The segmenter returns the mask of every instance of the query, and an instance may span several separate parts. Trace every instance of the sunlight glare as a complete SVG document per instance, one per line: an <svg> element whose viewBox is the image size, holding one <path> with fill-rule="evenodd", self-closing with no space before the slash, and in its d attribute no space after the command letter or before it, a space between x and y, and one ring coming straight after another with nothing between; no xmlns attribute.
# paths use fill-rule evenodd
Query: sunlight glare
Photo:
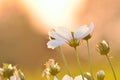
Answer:
<svg viewBox="0 0 120 80"><path fill-rule="evenodd" d="M42 19L42 21L46 26L50 26L47 28L46 29L53 27L51 28L58 26L68 26L66 27L70 26L69 27L73 24L74 20L73 22L74 13L76 9L77 7L78 9L78 5L81 5L81 9L79 6L79 10L80 8L82 12L82 6L84 5L85 1L86 0L33 0L35 1L31 0L23 0L23 4L24 2L26 6L28 6L30 12L31 10L32 16L35 18L32 20L36 20L34 21L36 25L37 24L38 24L41 19Z"/></svg>

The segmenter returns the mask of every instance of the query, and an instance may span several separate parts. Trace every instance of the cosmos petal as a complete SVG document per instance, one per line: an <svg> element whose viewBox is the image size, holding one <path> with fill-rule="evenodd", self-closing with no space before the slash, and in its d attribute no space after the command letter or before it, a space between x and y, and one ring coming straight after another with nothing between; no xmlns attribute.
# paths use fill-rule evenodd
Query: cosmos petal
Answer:
<svg viewBox="0 0 120 80"><path fill-rule="evenodd" d="M58 36L54 30L50 30L49 32L49 36L53 38L61 40L62 38Z"/></svg>
<svg viewBox="0 0 120 80"><path fill-rule="evenodd" d="M47 44L48 48L52 48L53 49L59 46L60 46L66 42L63 40L50 40Z"/></svg>
<svg viewBox="0 0 120 80"><path fill-rule="evenodd" d="M76 76L74 80L83 80L81 75L77 76ZM87 80L85 77L84 80Z"/></svg>
<svg viewBox="0 0 120 80"><path fill-rule="evenodd" d="M61 79L64 80L73 80L73 78L71 76L67 75L66 75Z"/></svg>
<svg viewBox="0 0 120 80"><path fill-rule="evenodd" d="M64 27L57 27L55 30L57 34L57 35L66 40L69 41L72 39L72 35L70 30L68 28Z"/></svg>
<svg viewBox="0 0 120 80"><path fill-rule="evenodd" d="M81 39L85 37L90 34L93 30L94 28L94 24L92 23L91 22L90 27L88 27L85 25L84 25L79 28L75 30L74 34L74 38L77 39Z"/></svg>
<svg viewBox="0 0 120 80"><path fill-rule="evenodd" d="M77 29L74 31L74 37L75 39L79 39L83 37L82 36L86 33L87 30L88 32L88 29L86 25L82 25L84 26L81 26Z"/></svg>

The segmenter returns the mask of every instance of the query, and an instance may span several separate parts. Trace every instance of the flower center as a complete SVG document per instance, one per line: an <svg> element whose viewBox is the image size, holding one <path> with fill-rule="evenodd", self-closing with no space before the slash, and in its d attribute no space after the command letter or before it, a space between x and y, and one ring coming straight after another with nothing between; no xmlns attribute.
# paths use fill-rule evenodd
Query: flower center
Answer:
<svg viewBox="0 0 120 80"><path fill-rule="evenodd" d="M69 44L70 46L76 48L78 45L79 47L79 40L75 39L74 39L70 41Z"/></svg>
<svg viewBox="0 0 120 80"><path fill-rule="evenodd" d="M68 44L72 47L77 48L75 47L79 46L79 40L74 38L74 32L71 32L73 39L71 41L70 40Z"/></svg>

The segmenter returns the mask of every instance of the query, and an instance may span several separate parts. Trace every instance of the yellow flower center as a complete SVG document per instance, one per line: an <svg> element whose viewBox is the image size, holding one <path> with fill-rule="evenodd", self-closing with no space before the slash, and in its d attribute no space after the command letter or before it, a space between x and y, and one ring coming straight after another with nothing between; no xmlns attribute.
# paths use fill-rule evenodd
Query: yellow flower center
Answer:
<svg viewBox="0 0 120 80"><path fill-rule="evenodd" d="M79 47L79 40L75 39L74 39L70 41L69 44L70 46L76 48L78 45Z"/></svg>
<svg viewBox="0 0 120 80"><path fill-rule="evenodd" d="M71 32L73 39L71 41L70 40L68 44L72 47L77 48L75 47L79 46L79 40L75 39L74 36L74 32Z"/></svg>

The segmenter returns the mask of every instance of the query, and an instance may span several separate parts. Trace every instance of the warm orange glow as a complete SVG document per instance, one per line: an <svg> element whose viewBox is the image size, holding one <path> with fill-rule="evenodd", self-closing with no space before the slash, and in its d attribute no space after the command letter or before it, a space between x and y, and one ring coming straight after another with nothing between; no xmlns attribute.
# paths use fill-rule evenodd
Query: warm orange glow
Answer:
<svg viewBox="0 0 120 80"><path fill-rule="evenodd" d="M79 6L79 10L80 8L82 12L82 9L85 2L85 0L21 0L23 4L24 2L25 6L26 8L27 6L27 9L31 17L31 21L35 23L32 24L35 24L38 31L39 29L40 31L41 27L39 25L40 21L42 21L44 25L48 26L50 27L42 27L42 29L45 29L42 31L45 31L52 27L61 26L71 27L74 21L73 18L75 16L74 13L76 9L78 6L79 5L81 5L81 7Z"/></svg>

